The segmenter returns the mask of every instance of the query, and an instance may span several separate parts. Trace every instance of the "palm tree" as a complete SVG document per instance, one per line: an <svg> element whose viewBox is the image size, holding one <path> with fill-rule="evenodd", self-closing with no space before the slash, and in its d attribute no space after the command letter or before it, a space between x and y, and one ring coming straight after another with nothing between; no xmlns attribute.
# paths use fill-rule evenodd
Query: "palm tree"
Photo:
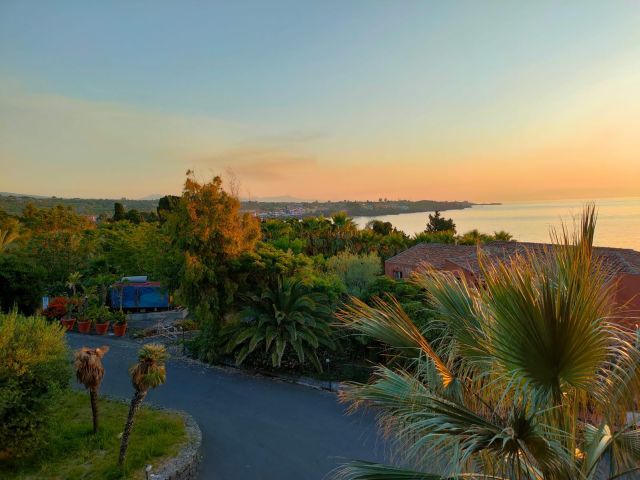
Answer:
<svg viewBox="0 0 640 480"><path fill-rule="evenodd" d="M76 372L76 377L79 383L83 384L89 391L93 418L93 432L96 433L98 429L99 418L98 409L98 391L104 375L105 371L102 365L102 359L109 349L108 345L97 348L92 348L83 347L74 353L74 364Z"/></svg>
<svg viewBox="0 0 640 480"><path fill-rule="evenodd" d="M139 350L138 357L138 362L130 368L130 373L135 394L131 401L129 412L122 437L119 455L118 465L122 466L124 462L135 415L141 405L149 390L157 387L165 383L166 379L166 375L165 362L168 357L165 347L159 344L146 344Z"/></svg>
<svg viewBox="0 0 640 480"><path fill-rule="evenodd" d="M0 253L2 253L9 245L17 240L20 236L17 230L10 228L6 229L0 229Z"/></svg>
<svg viewBox="0 0 640 480"><path fill-rule="evenodd" d="M262 345L270 356L273 367L279 367L287 347L293 348L301 364L308 359L319 372L323 370L316 353L317 348L321 345L331 349L335 348L329 323L331 311L327 306L328 300L324 295L309 292L300 280L279 280L276 289L266 288L259 297L255 295L246 297L247 307L240 313L240 322L226 327L223 333L227 338L227 351L237 351L236 360L238 364L242 363L249 354Z"/></svg>
<svg viewBox="0 0 640 480"><path fill-rule="evenodd" d="M502 230L498 231L494 231L493 238L493 240L498 241L513 241L513 234L512 236L509 232Z"/></svg>
<svg viewBox="0 0 640 480"><path fill-rule="evenodd" d="M82 278L82 274L79 272L72 272L68 277L66 285L72 292L72 294L75 298L76 294L76 290L81 278Z"/></svg>
<svg viewBox="0 0 640 480"><path fill-rule="evenodd" d="M530 253L502 263L490 262L480 254L484 284L478 287L449 275L429 271L418 275L415 281L426 290L439 321L430 327L439 333L438 340L430 344L394 299L376 301L372 307L356 300L339 315L343 324L394 347L398 355L392 366L379 366L369 384L349 386L341 396L355 408L364 404L376 407L386 432L391 432L400 445L397 467L356 461L342 468L341 476L347 479L442 479L446 478L540 480L620 478L623 474L640 471L640 433L637 416L626 413L634 410L640 389L640 354L635 335L611 321L613 288L600 261L593 255L594 211L591 206L583 215L581 227L573 236L563 229L546 253Z"/></svg>

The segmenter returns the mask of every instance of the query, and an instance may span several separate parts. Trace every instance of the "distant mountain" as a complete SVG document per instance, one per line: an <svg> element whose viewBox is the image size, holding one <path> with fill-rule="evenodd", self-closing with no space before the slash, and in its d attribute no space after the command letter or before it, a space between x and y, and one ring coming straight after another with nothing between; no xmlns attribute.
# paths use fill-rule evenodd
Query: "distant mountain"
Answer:
<svg viewBox="0 0 640 480"><path fill-rule="evenodd" d="M17 193L5 192L0 192L0 196L7 196L20 197L39 198L48 198L50 197L39 195L30 195Z"/></svg>

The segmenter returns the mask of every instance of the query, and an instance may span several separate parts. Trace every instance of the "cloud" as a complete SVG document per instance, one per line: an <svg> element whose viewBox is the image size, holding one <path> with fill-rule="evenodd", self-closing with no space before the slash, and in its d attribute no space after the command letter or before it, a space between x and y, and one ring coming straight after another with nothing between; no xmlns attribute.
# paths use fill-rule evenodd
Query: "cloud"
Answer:
<svg viewBox="0 0 640 480"><path fill-rule="evenodd" d="M290 178L292 174L316 168L317 164L314 157L286 151L275 147L261 146L255 146L232 149L208 155L200 159L200 163L220 169L230 169L243 180L272 182L285 180Z"/></svg>

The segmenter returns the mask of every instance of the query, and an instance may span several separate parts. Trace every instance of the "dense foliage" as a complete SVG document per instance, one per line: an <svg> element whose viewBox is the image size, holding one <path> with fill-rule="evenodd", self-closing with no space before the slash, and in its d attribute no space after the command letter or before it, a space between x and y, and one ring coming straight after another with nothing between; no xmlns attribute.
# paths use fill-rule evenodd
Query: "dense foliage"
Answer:
<svg viewBox="0 0 640 480"><path fill-rule="evenodd" d="M612 289L602 265L593 255L594 218L592 209L584 215L581 230L573 237L565 234L548 254L523 256L504 263L481 261L485 283L482 289L446 273L424 272L413 280L426 291L438 321L431 325L439 333L432 343L393 298L368 305L356 299L340 315L344 325L395 348L396 362L392 365L380 365L370 383L351 386L342 396L355 406L375 405L385 430L399 441L398 467L356 461L343 470L342 479L369 479L410 478L419 479L472 478L557 480L615 478L638 471L640 431L633 411L640 393L640 354L636 334L610 322Z"/></svg>
<svg viewBox="0 0 640 480"><path fill-rule="evenodd" d="M187 307L201 334L188 346L191 353L207 361L215 361L221 355L238 356L245 345L240 341L234 348L221 335L221 329L251 305L251 298L261 298L281 288L280 279L304 284L306 294L323 297L323 307L334 313L350 294L371 302L373 292L394 292L415 321L427 325L430 317L423 298L411 288L382 276L384 260L420 242L473 243L508 238L508 234L485 235L475 232L458 236L451 227L454 223L436 213L429 222L435 226L411 237L389 223L375 220L360 229L345 211L296 218L260 220L242 209L237 196L225 189L220 177L201 183L188 173L182 195L161 197L155 210L124 200L113 203L96 218L83 215L73 209L74 202L37 202L48 208L37 208L34 203L22 203L20 216L0 211L0 307L5 312L15 307L25 315L37 312L44 294L52 297L49 309L44 312L52 321L66 316L96 322L111 317L101 305L105 304L109 287L122 276L143 275L161 282L176 303ZM361 357L368 356L378 347L362 337L344 337L328 326L328 341L337 346L335 351L311 343L311 348L327 358L355 351ZM285 349L277 365L301 365L300 358L292 348ZM404 202L392 202L382 199L378 202L360 202L367 208L405 208ZM262 362L258 349L253 349L244 362ZM333 204L334 208L354 206L348 202ZM315 357L305 352L305 361ZM319 320L325 313L315 312ZM83 300L69 300L76 295Z"/></svg>
<svg viewBox="0 0 640 480"><path fill-rule="evenodd" d="M264 348L265 353L270 356L272 366L279 367L287 350L293 351L302 365L307 359L318 371L322 371L322 366L317 356L316 351L320 345L333 350L336 346L331 338L331 330L329 325L332 315L326 296L310 291L301 281L286 279L278 282L276 288L263 290L260 296L252 294L246 298L246 307L239 313L237 321L226 326L222 334L228 338L227 345L228 351L236 351L236 361L241 364L248 355L258 348Z"/></svg>
<svg viewBox="0 0 640 480"><path fill-rule="evenodd" d="M50 413L56 407L58 396L68 384L70 377L70 370L67 356L63 330L56 324L51 324L41 317L23 317L14 311L7 314L0 314L0 457L17 457L27 454L43 440Z"/></svg>

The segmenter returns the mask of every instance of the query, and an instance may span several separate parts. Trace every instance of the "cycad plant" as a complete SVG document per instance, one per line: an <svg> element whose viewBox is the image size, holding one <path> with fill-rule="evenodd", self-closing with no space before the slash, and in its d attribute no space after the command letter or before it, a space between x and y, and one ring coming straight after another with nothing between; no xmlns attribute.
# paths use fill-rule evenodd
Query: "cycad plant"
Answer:
<svg viewBox="0 0 640 480"><path fill-rule="evenodd" d="M97 433L99 421L98 398L98 391L103 378L105 371L102 365L102 359L109 349L108 345L97 348L91 348L83 347L74 353L74 365L78 382L82 384L89 391L93 418L93 432Z"/></svg>
<svg viewBox="0 0 640 480"><path fill-rule="evenodd" d="M308 359L319 372L323 370L316 351L320 345L330 349L336 348L331 336L331 329L329 323L331 312L327 305L328 301L324 295L310 292L301 281L289 279L279 280L275 289L265 288L260 296L253 295L244 298L248 306L240 313L239 322L230 325L222 332L228 339L226 348L230 351L236 351L236 363L241 364L246 357L261 345L270 356L273 367L280 367L285 350L290 347L296 354L301 364Z"/></svg>
<svg viewBox="0 0 640 480"><path fill-rule="evenodd" d="M130 373L135 393L131 401L129 412L122 436L118 463L121 467L124 463L135 416L149 390L157 387L165 383L166 379L166 375L165 362L168 357L165 347L159 344L146 344L139 350L138 357L138 362L130 368Z"/></svg>
<svg viewBox="0 0 640 480"><path fill-rule="evenodd" d="M595 223L594 209L586 209L577 233L553 235L554 245L543 253L531 253L502 262L480 254L483 283L475 286L446 274L426 270L413 279L426 290L437 316L438 341L430 343L394 299L376 301L372 307L356 300L339 315L344 325L393 346L397 355L388 366L379 365L369 385L351 385L341 396L353 406L373 405L386 432L398 442L397 467L355 461L339 472L344 479L442 479L446 478L554 480L620 478L623 474L638 475L640 458L640 436L634 411L640 388L639 353L635 334L611 321L613 284L601 262L594 256L592 246Z"/></svg>

